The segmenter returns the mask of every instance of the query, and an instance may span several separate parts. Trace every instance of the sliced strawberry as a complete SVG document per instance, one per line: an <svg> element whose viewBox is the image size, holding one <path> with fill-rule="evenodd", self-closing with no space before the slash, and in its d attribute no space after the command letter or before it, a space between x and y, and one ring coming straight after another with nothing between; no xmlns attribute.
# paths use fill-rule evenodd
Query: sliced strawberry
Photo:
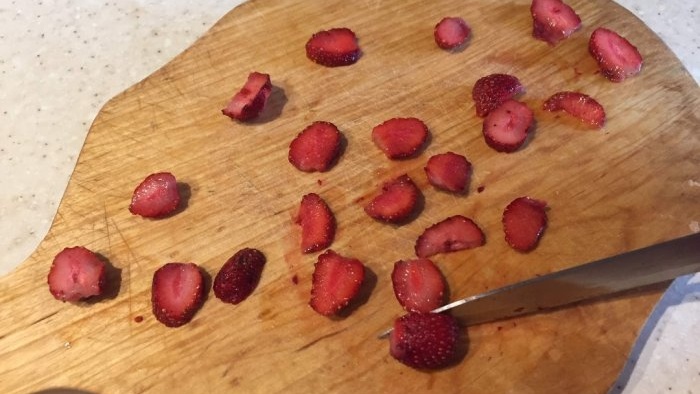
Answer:
<svg viewBox="0 0 700 394"><path fill-rule="evenodd" d="M403 260L395 262L392 274L392 282L395 295L400 304L409 312L422 312L427 313L443 305L445 298L445 281L441 272L437 266L429 259L421 258L419 259L404 261Z"/></svg>
<svg viewBox="0 0 700 394"><path fill-rule="evenodd" d="M308 58L318 64L329 67L344 66L354 64L359 58L361 52L357 42L357 38L354 32L347 28L333 28L326 31L320 31L312 35L306 44L306 54Z"/></svg>
<svg viewBox="0 0 700 394"><path fill-rule="evenodd" d="M289 162L301 171L308 172L324 172L329 170L334 164L340 152L342 135L333 123L321 121L316 121L304 129L290 144L288 158Z"/></svg>
<svg viewBox="0 0 700 394"><path fill-rule="evenodd" d="M481 117L487 116L491 111L497 108L507 101L524 92L524 88L518 79L512 75L504 74L493 74L480 78L475 84L472 91L472 97L475 103L476 114Z"/></svg>
<svg viewBox="0 0 700 394"><path fill-rule="evenodd" d="M178 207L180 200L180 193L178 189L176 178L170 172L162 172L149 175L138 185L133 194L131 203L129 209L131 213L145 217L154 218L164 217L174 212Z"/></svg>
<svg viewBox="0 0 700 394"><path fill-rule="evenodd" d="M512 247L519 251L526 252L535 248L546 227L547 221L547 217L545 209L547 205L544 201L537 200L527 197L519 197L514 200L505 208L502 219L506 242Z"/></svg>
<svg viewBox="0 0 700 394"><path fill-rule="evenodd" d="M603 106L590 96L576 92L565 91L556 93L544 102L543 109L554 112L562 110L588 124L596 128L602 128L606 120L606 115Z"/></svg>
<svg viewBox="0 0 700 394"><path fill-rule="evenodd" d="M460 215L455 215L427 228L418 238L415 245L415 251L417 256L423 258L432 256L441 253L455 252L460 250L469 249L484 245L485 241L485 237L481 229L470 219Z"/></svg>
<svg viewBox="0 0 700 394"><path fill-rule="evenodd" d="M269 74L255 72L250 73L246 82L239 92L235 94L227 106L222 111L223 114L239 121L247 121L256 118L263 109L272 92L272 87Z"/></svg>
<svg viewBox="0 0 700 394"><path fill-rule="evenodd" d="M464 156L451 152L447 152L430 157L424 169L430 183L434 186L440 189L456 193L463 193L465 192L471 176L471 164Z"/></svg>
<svg viewBox="0 0 700 394"><path fill-rule="evenodd" d="M193 263L167 263L158 269L154 274L152 284L152 310L157 320L169 327L179 327L189 322L203 303L204 295L204 279L199 267Z"/></svg>
<svg viewBox="0 0 700 394"><path fill-rule="evenodd" d="M424 145L428 137L428 128L422 121L416 118L393 118L373 128L372 133L372 138L376 146L380 148L389 159L402 159L411 157L417 153Z"/></svg>
<svg viewBox="0 0 700 394"><path fill-rule="evenodd" d="M642 57L637 48L626 39L615 32L604 28L597 28L592 34L589 41L589 51L598 64L602 74L612 82L620 82L639 73L642 67L643 61Z"/></svg>
<svg viewBox="0 0 700 394"><path fill-rule="evenodd" d="M319 314L327 316L335 314L348 305L358 294L365 277L365 267L359 260L342 256L331 250L328 250L319 256L314 268L312 280L311 298L309 304Z"/></svg>
<svg viewBox="0 0 700 394"><path fill-rule="evenodd" d="M333 241L335 235L336 225L334 216L328 205L318 194L311 193L303 196L295 222L301 226L301 248L304 253L312 253L327 248Z"/></svg>
<svg viewBox="0 0 700 394"><path fill-rule="evenodd" d="M215 277L213 285L213 290L217 298L227 303L238 304L247 298L255 289L259 283L264 266L266 262L266 258L259 250L250 248L245 248L235 253L229 260L227 260Z"/></svg>
<svg viewBox="0 0 700 394"><path fill-rule="evenodd" d="M523 145L529 133L534 120L533 113L525 104L514 100L508 100L499 107L491 112L484 120L482 130L486 143L492 148L500 152L505 152L510 153L515 151Z"/></svg>
<svg viewBox="0 0 700 394"><path fill-rule="evenodd" d="M533 0L531 6L531 13L533 20L533 37L547 42L551 45L555 45L559 42L567 38L581 27L581 19L571 7L560 0Z"/></svg>
<svg viewBox="0 0 700 394"><path fill-rule="evenodd" d="M381 221L393 223L399 223L407 220L416 208L422 195L419 189L408 175L404 174L383 184L381 193L372 199L369 204L365 206L364 211L371 217Z"/></svg>
<svg viewBox="0 0 700 394"><path fill-rule="evenodd" d="M400 362L416 369L438 369L446 367L456 362L459 357L458 343L460 335L460 329L457 320L449 314L421 313L410 313L395 320L393 329L390 335L390 354Z"/></svg>
<svg viewBox="0 0 700 394"><path fill-rule="evenodd" d="M64 249L55 256L47 278L50 292L57 300L73 302L95 296L101 295L105 286L105 264L96 254L84 247L77 246Z"/></svg>
<svg viewBox="0 0 700 394"><path fill-rule="evenodd" d="M471 29L463 19L459 17L445 17L434 27L434 38L437 45L443 49L453 49L460 46L470 37Z"/></svg>

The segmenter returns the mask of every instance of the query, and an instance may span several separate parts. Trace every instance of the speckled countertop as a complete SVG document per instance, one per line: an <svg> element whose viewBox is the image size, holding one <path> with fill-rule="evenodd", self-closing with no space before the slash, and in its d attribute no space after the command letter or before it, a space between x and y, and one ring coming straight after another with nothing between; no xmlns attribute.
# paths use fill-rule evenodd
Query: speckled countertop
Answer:
<svg viewBox="0 0 700 394"><path fill-rule="evenodd" d="M107 100L147 76L186 48L241 0L199 0L196 7L186 0L121 0L117 1L75 0L0 0L0 169L0 275L5 274L19 264L34 250L46 233L55 214L91 122ZM612 392L637 393L700 393L700 275L676 280L645 327L629 362ZM665 41L698 82L700 78L700 2L660 2L649 0L617 0L636 14Z"/></svg>

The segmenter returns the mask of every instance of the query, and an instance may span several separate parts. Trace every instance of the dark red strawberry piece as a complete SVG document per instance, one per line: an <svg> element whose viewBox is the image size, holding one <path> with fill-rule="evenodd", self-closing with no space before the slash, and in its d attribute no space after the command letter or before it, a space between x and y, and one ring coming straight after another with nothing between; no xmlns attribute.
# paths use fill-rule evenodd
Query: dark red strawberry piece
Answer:
<svg viewBox="0 0 700 394"><path fill-rule="evenodd" d="M443 305L445 298L445 281L441 272L437 266L429 259L421 258L419 259L404 261L402 260L395 263L392 273L392 282L395 295L400 304L409 312L422 312L427 313Z"/></svg>
<svg viewBox="0 0 700 394"><path fill-rule="evenodd" d="M348 305L358 294L365 277L365 267L359 260L342 256L331 250L328 250L319 256L315 265L312 280L311 298L309 304L319 314L327 316L335 314Z"/></svg>
<svg viewBox="0 0 700 394"><path fill-rule="evenodd" d="M531 12L533 20L533 37L547 42L551 45L555 45L559 42L567 38L581 27L581 19L571 7L560 0L533 0L531 6Z"/></svg>
<svg viewBox="0 0 700 394"><path fill-rule="evenodd" d="M615 32L605 28L597 28L592 34L589 41L589 52L598 64L602 74L612 82L620 82L639 73L642 67L643 61L642 57L637 48L626 39Z"/></svg>
<svg viewBox="0 0 700 394"><path fill-rule="evenodd" d="M482 130L486 143L492 148L500 152L505 152L510 153L515 151L523 145L529 133L534 121L533 112L523 103L513 100L508 100L499 107L491 112L484 120Z"/></svg>
<svg viewBox="0 0 700 394"><path fill-rule="evenodd" d="M430 157L424 169L430 183L434 186L440 189L456 193L464 193L468 185L471 175L471 164L464 156L451 152L447 152Z"/></svg>
<svg viewBox="0 0 700 394"><path fill-rule="evenodd" d="M133 194L131 203L129 209L131 213L145 217L154 218L164 217L174 212L178 207L180 200L180 193L178 189L176 178L170 172L162 172L149 175L138 185Z"/></svg>
<svg viewBox="0 0 700 394"><path fill-rule="evenodd" d="M470 37L471 29L463 19L459 17L445 17L434 27L434 36L436 44L443 49L453 49L460 46Z"/></svg>
<svg viewBox="0 0 700 394"><path fill-rule="evenodd" d="M460 329L457 320L449 314L421 313L410 313L395 320L393 329L390 335L390 354L400 362L416 369L440 369L451 365L459 359L458 343L460 335Z"/></svg>
<svg viewBox="0 0 700 394"><path fill-rule="evenodd" d="M105 264L96 254L84 247L77 246L64 249L55 256L47 278L50 292L57 300L73 302L102 294L105 286Z"/></svg>
<svg viewBox="0 0 700 394"><path fill-rule="evenodd" d="M342 135L333 123L321 121L316 121L304 129L290 144L288 158L289 162L298 169L305 172L324 172L329 170L335 162L340 152Z"/></svg>
<svg viewBox="0 0 700 394"><path fill-rule="evenodd" d="M301 248L304 253L312 253L327 248L333 241L336 228L336 224L334 216L328 205L318 194L311 193L303 196L295 222L301 226Z"/></svg>
<svg viewBox="0 0 700 394"><path fill-rule="evenodd" d="M308 58L318 64L329 67L344 66L354 64L359 58L361 52L357 42L357 38L354 32L347 28L333 28L326 31L320 31L312 35L306 44L306 54Z"/></svg>
<svg viewBox="0 0 700 394"><path fill-rule="evenodd" d="M373 128L372 133L372 138L376 146L380 148L389 159L402 159L411 157L417 153L424 145L428 137L428 128L422 121L416 118L393 118Z"/></svg>
<svg viewBox="0 0 700 394"><path fill-rule="evenodd" d="M535 248L546 227L547 221L547 217L545 209L547 205L544 201L537 200L527 197L519 197L514 200L505 208L502 219L506 242L515 249L522 252L526 252Z"/></svg>
<svg viewBox="0 0 700 394"><path fill-rule="evenodd" d="M157 320L169 327L179 327L189 322L203 303L204 295L204 279L199 267L193 263L167 263L158 269L154 274L152 284L152 310Z"/></svg>
<svg viewBox="0 0 700 394"><path fill-rule="evenodd" d="M222 111L223 114L239 121L247 121L256 118L263 109L272 91L272 87L269 75L252 71L249 75L245 84L238 93L236 93L227 106Z"/></svg>
<svg viewBox="0 0 700 394"><path fill-rule="evenodd" d="M480 78L475 84L472 91L472 97L475 103L476 112L478 116L483 117L487 116L491 111L497 108L507 101L524 92L524 88L516 77L506 74L493 74Z"/></svg>
<svg viewBox="0 0 700 394"><path fill-rule="evenodd" d="M259 250L250 248L245 248L235 253L229 260L227 260L215 277L213 285L213 290L217 298L227 303L237 304L243 301L254 291L258 284L266 261L265 257Z"/></svg>
<svg viewBox="0 0 700 394"><path fill-rule="evenodd" d="M606 115L603 106L590 96L576 92L565 91L556 93L544 102L543 109L554 112L562 110L588 124L596 128L602 128L606 120Z"/></svg>
<svg viewBox="0 0 700 394"><path fill-rule="evenodd" d="M419 189L408 175L404 174L383 184L381 193L372 199L369 204L365 206L364 211L371 217L381 221L393 223L399 223L407 220L416 208L422 195Z"/></svg>
<svg viewBox="0 0 700 394"><path fill-rule="evenodd" d="M470 219L460 215L455 215L429 227L418 238L415 245L416 256L424 258L441 253L455 252L460 250L469 249L484 245L485 241L484 234L477 224Z"/></svg>

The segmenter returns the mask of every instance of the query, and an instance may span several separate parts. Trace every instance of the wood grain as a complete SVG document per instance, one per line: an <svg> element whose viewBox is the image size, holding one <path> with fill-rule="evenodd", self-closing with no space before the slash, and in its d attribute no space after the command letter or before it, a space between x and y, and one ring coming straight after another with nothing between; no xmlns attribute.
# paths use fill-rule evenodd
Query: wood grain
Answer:
<svg viewBox="0 0 700 394"><path fill-rule="evenodd" d="M253 0L231 11L189 49L143 81L111 100L96 116L48 236L29 259L0 282L0 385L6 393L65 387L97 392L399 392L604 393L616 378L643 323L660 296L659 290L556 312L464 329L467 354L458 366L433 373L413 371L389 357L388 343L374 338L402 313L391 289L390 274L394 261L412 257L415 238L429 225L455 213L472 217L488 235L485 247L436 257L455 299L518 281L690 233L689 220L700 212L700 189L691 187L700 167L699 88L659 38L626 10L608 0L570 1L585 22L582 30L554 48L532 38L528 1L275 1ZM239 306L224 305L211 295L190 324L174 330L159 324L150 313L150 284L154 269L169 261L198 262L212 277L227 258L242 247L258 247L269 258L259 288ZM347 317L333 320L316 315L307 305L314 256L299 253L299 230L291 222L303 193L318 192L331 205L340 226L332 249L363 260L371 272L364 299ZM495 71L516 74L528 90L522 98L535 112L538 127L525 148L513 154L499 154L485 145L469 93L477 78ZM48 294L45 277L54 255L66 246L83 245L103 255L113 267L113 295L95 303L74 305L57 302ZM298 132L314 120L332 121L343 131L348 145L337 165L327 174L303 174L287 163L287 145ZM406 172L419 184L425 196L425 209L412 223L397 227L374 222L361 209L383 179ZM646 61L641 75L618 85L604 80L587 51L587 39L597 25L615 29L638 46ZM516 253L503 242L500 218L506 203L523 194L548 201L550 225L538 248L529 254ZM163 170L174 172L189 194L186 209L165 220L142 220L127 211L132 190L147 174ZM371 142L370 129L387 118L412 115L427 121L432 140L421 157L390 163ZM356 65L335 69L323 68L306 59L302 46L315 30L347 25L359 35L363 55ZM266 113L252 125L232 122L218 112L253 70L270 73L275 87ZM449 150L466 155L475 167L469 195L455 196L431 189L421 171L428 156ZM580 90L598 99L608 111L608 125L601 131L589 131L573 119L540 110L545 98L559 90ZM472 25L474 37L466 48L453 54L438 49L432 40L433 25L445 15L461 15Z"/></svg>

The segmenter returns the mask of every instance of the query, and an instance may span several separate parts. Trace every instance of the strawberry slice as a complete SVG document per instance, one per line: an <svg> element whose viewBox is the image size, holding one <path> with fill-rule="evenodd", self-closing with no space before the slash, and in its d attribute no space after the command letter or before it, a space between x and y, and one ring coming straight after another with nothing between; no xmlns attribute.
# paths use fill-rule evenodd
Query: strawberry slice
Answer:
<svg viewBox="0 0 700 394"><path fill-rule="evenodd" d="M47 282L51 293L57 300L73 302L102 294L105 286L105 264L95 253L86 248L79 246L64 249L55 256L47 278Z"/></svg>
<svg viewBox="0 0 700 394"><path fill-rule="evenodd" d="M222 111L223 114L239 121L247 121L256 118L263 109L271 94L272 88L269 74L253 72L250 73L246 82L239 92L235 94L226 107Z"/></svg>
<svg viewBox="0 0 700 394"><path fill-rule="evenodd" d="M402 175L383 184L380 194L373 198L368 205L364 207L365 212L371 217L384 222L393 223L400 223L408 219L415 210L422 195L419 189L407 174Z"/></svg>
<svg viewBox="0 0 700 394"><path fill-rule="evenodd" d="M304 253L312 253L327 248L333 241L335 235L336 225L335 219L333 214L326 202L317 194L310 193L303 196L295 221L295 223L301 225L301 248Z"/></svg>
<svg viewBox="0 0 700 394"><path fill-rule="evenodd" d="M434 27L434 38L436 43L440 48L448 50L456 48L462 45L470 37L471 29L463 19L459 17L445 17Z"/></svg>
<svg viewBox="0 0 700 394"><path fill-rule="evenodd" d="M154 272L152 284L152 311L158 321L169 327L179 327L189 322L203 303L204 295L204 279L199 267L193 263L167 263Z"/></svg>
<svg viewBox="0 0 700 394"><path fill-rule="evenodd" d="M531 13L533 20L533 36L538 39L547 42L553 46L567 38L581 27L581 19L572 8L561 0L533 0L531 4Z"/></svg>
<svg viewBox="0 0 700 394"><path fill-rule="evenodd" d="M375 145L381 149L389 159L400 159L409 158L416 154L426 142L428 137L428 128L422 121L416 118L393 118L373 128L372 133L372 138Z"/></svg>
<svg viewBox="0 0 700 394"><path fill-rule="evenodd" d="M642 57L637 48L626 39L615 32L605 28L597 28L591 35L589 42L589 52L598 64L602 74L612 82L620 82L639 73L642 67L643 61Z"/></svg>
<svg viewBox="0 0 700 394"><path fill-rule="evenodd" d="M606 115L603 106L590 96L576 92L565 91L556 93L549 98L544 102L543 109L553 112L562 110L588 124L596 128L602 128L606 120Z"/></svg>
<svg viewBox="0 0 700 394"><path fill-rule="evenodd" d="M338 129L333 123L321 121L316 121L304 129L290 144L288 158L289 162L301 171L308 172L324 172L329 170L335 163L340 152L342 135Z"/></svg>
<svg viewBox="0 0 700 394"><path fill-rule="evenodd" d="M257 286L260 280L263 268L266 262L266 258L259 250L250 248L245 248L235 253L229 260L227 260L215 277L213 285L213 290L217 298L226 303L237 304L241 302L250 296Z"/></svg>
<svg viewBox="0 0 700 394"><path fill-rule="evenodd" d="M427 228L418 238L415 245L415 251L417 256L423 258L432 256L436 254L453 252L461 250L473 248L484 245L485 241L484 234L477 224L470 219L460 215L455 215L448 218Z"/></svg>
<svg viewBox="0 0 700 394"><path fill-rule="evenodd" d="M455 193L465 193L471 174L471 164L464 156L451 152L437 154L430 157L424 169L426 173L428 180L436 188Z"/></svg>
<svg viewBox="0 0 700 394"><path fill-rule="evenodd" d="M489 146L497 151L510 153L515 151L523 145L529 133L534 121L533 112L523 103L513 100L508 100L499 107L491 112L484 120L482 129L485 140Z"/></svg>
<svg viewBox="0 0 700 394"><path fill-rule="evenodd" d="M526 197L519 197L514 200L505 208L502 219L506 242L513 248L519 251L524 252L530 251L536 247L545 229L547 222L547 217L545 209L547 205L546 202Z"/></svg>
<svg viewBox="0 0 700 394"><path fill-rule="evenodd" d="M314 271L312 275L312 281L311 298L309 304L315 311L324 316L329 316L338 312L349 304L358 294L365 277L365 267L359 260L342 256L331 250L328 250L319 256L314 266Z"/></svg>
<svg viewBox="0 0 700 394"><path fill-rule="evenodd" d="M334 67L350 65L355 63L359 58L361 52L357 42L357 38L354 32L347 28L333 28L326 31L320 31L312 35L306 44L306 54L308 58L318 64L329 67Z"/></svg>
<svg viewBox="0 0 700 394"><path fill-rule="evenodd" d="M166 216L174 212L177 208L181 199L177 184L176 178L169 172L153 173L148 176L138 185L133 194L131 203L129 209L132 214L150 218L158 218Z"/></svg>
<svg viewBox="0 0 700 394"><path fill-rule="evenodd" d="M449 366L457 361L459 357L458 343L460 335L460 329L457 320L449 314L419 313L410 313L395 320L393 329L390 335L390 354L396 359L402 363L416 369L439 369Z"/></svg>
<svg viewBox="0 0 700 394"><path fill-rule="evenodd" d="M444 305L445 295L445 280L439 268L429 259L422 258L418 259L405 261L402 260L395 263L392 273L392 282L395 295L400 304L409 312L421 312L426 313Z"/></svg>
<svg viewBox="0 0 700 394"><path fill-rule="evenodd" d="M476 114L480 117L484 117L507 101L524 92L524 88L518 79L514 76L506 74L492 74L481 78L476 82L472 90L472 97L475 103Z"/></svg>

